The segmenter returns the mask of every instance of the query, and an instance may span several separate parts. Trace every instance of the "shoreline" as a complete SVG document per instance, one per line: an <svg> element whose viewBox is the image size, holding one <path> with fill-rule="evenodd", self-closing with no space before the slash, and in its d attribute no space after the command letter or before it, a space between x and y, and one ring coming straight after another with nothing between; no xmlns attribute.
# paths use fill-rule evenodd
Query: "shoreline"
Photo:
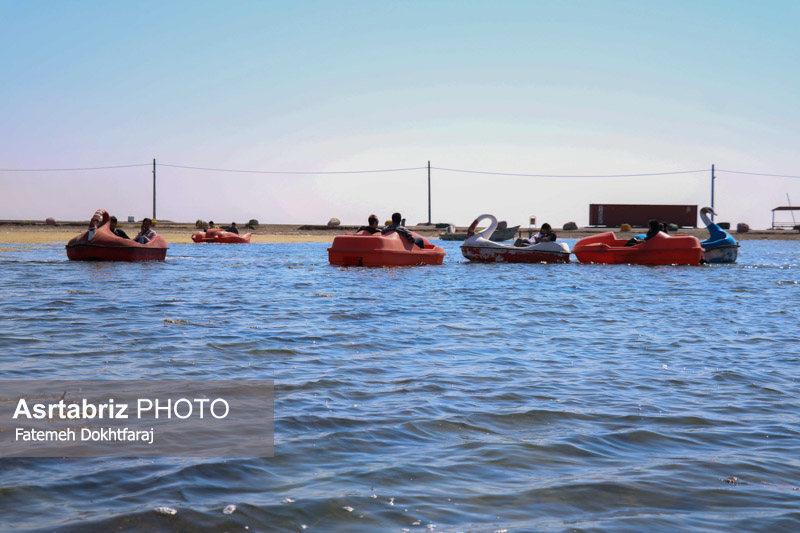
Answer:
<svg viewBox="0 0 800 533"><path fill-rule="evenodd" d="M0 221L0 244L66 244L69 240L85 231L88 222L67 222L52 226L41 222L19 221ZM337 226L333 227L289 224L261 224L253 233L250 243L278 243L331 242L335 236L354 232L357 226ZM160 222L155 229L170 244L192 243L190 236L197 229L191 223ZM731 233L735 239L742 241L753 240L800 240L800 232L793 230L752 230L746 233ZM611 231L626 239L636 234L643 233L645 229L637 228L629 232L623 232L613 228L580 228L576 230L555 230L560 239L574 239ZM430 226L408 226L408 228L430 239L437 239L444 230ZM682 229L678 233L692 235L702 240L709 236L705 227ZM121 223L117 225L132 237L138 232L139 223ZM522 236L527 236L528 228L521 230ZM465 232L467 227L458 227L456 231ZM239 231L243 234L249 231L243 228Z"/></svg>

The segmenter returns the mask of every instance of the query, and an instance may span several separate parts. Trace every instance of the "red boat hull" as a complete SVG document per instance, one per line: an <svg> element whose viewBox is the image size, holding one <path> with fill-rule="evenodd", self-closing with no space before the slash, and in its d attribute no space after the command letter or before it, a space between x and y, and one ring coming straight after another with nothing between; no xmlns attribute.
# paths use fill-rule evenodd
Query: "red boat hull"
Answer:
<svg viewBox="0 0 800 533"><path fill-rule="evenodd" d="M484 262L527 263L568 263L570 260L570 253L565 253L527 250L523 249L504 249L484 247L474 247L462 246L461 250L464 257L471 261Z"/></svg>
<svg viewBox="0 0 800 533"><path fill-rule="evenodd" d="M242 236L238 234L226 231L219 228L212 228L204 232L200 231L194 232L191 237L194 242L199 243L250 243L252 233L247 233Z"/></svg>
<svg viewBox="0 0 800 533"><path fill-rule="evenodd" d="M444 249L431 244L423 238L425 248L420 248L403 237L394 232L384 235L361 232L355 235L343 235L335 237L332 245L328 250L330 264L342 266L373 266L377 267L388 266L441 265L445 255Z"/></svg>
<svg viewBox="0 0 800 533"><path fill-rule="evenodd" d="M626 264L659 265L698 265L703 257L703 250L698 239L688 235L676 235L672 236L660 233L651 239L640 244L626 247L627 240L621 239L616 239L613 232L607 232L581 239L575 245L572 250L581 263Z"/></svg>
<svg viewBox="0 0 800 533"><path fill-rule="evenodd" d="M88 244L82 244L71 246L67 245L66 250L68 259L75 261L126 261L130 262L139 261L164 261L167 253L166 243L163 243L164 247L160 248L142 246L138 248L122 246L108 246Z"/></svg>
<svg viewBox="0 0 800 533"><path fill-rule="evenodd" d="M131 240L122 238L112 233L109 228L107 211L99 210L92 219L99 225L91 236L89 230L69 241L65 248L69 260L84 261L165 261L168 246L166 242L161 236L157 236L146 244L141 244Z"/></svg>

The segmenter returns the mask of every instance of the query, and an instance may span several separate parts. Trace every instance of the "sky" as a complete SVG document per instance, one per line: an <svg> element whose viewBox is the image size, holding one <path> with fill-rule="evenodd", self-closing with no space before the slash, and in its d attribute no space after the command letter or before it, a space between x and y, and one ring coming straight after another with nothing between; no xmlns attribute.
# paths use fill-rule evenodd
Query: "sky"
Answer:
<svg viewBox="0 0 800 533"><path fill-rule="evenodd" d="M157 163L157 218L178 221L195 221L324 224L334 216L346 224L362 224L372 212L384 219L399 210L410 224L428 221L428 161L431 165L431 221L466 225L483 212L522 226L531 214L558 227L570 220L586 226L591 203L711 205L711 165L715 165L715 205L719 221L769 227L772 207L800 202L800 178L744 175L735 172L800 176L800 31L800 3L793 1L468 1L147 1L125 2L0 0L0 170L0 219L86 220L102 207L121 218L152 216L153 160ZM565 177L685 172L697 173L631 177ZM40 171L36 170L131 166L98 170ZM264 172L223 172L182 167ZM547 175L560 177L506 176L497 174Z"/></svg>

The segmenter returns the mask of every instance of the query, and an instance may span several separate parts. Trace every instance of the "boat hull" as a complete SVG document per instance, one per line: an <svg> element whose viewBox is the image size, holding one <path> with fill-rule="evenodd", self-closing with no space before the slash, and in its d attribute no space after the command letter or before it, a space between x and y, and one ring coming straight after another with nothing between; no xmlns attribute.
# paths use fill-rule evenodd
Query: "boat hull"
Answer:
<svg viewBox="0 0 800 533"><path fill-rule="evenodd" d="M723 263L735 263L738 258L738 251L739 245L729 245L727 246L722 246L710 249L705 249L704 254L704 260L708 263L716 264Z"/></svg>
<svg viewBox="0 0 800 533"><path fill-rule="evenodd" d="M689 235L678 235L672 236L660 233L651 239L635 246L625 246L626 240L616 239L611 231L580 239L573 248L573 252L581 263L621 264L662 265L699 265L703 257L703 250L697 238Z"/></svg>
<svg viewBox="0 0 800 533"><path fill-rule="evenodd" d="M568 263L570 260L570 252L556 251L527 250L523 248L503 247L505 248L494 248L479 246L465 246L461 247L462 254L467 260L478 262L521 263Z"/></svg>
<svg viewBox="0 0 800 533"><path fill-rule="evenodd" d="M330 264L341 266L364 266L373 267L396 266L436 265L441 265L446 254L442 248L431 244L423 238L425 248L420 248L394 232L384 235L361 232L355 235L343 235L335 237L332 245L328 250Z"/></svg>
<svg viewBox="0 0 800 533"><path fill-rule="evenodd" d="M167 251L167 247L146 247L108 246L89 244L79 244L74 246L66 245L66 251L68 259L74 261L123 261L127 262L146 261L164 261L166 256Z"/></svg>

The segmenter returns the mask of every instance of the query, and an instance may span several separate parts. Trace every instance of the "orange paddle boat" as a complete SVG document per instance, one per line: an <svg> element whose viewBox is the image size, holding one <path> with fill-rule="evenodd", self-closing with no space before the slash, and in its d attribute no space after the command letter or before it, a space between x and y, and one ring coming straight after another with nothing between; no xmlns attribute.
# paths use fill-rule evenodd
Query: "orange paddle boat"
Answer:
<svg viewBox="0 0 800 533"><path fill-rule="evenodd" d="M226 231L220 228L211 228L206 231L196 231L190 236L195 243L250 243L251 232L247 233L243 236L235 233Z"/></svg>
<svg viewBox="0 0 800 533"><path fill-rule="evenodd" d="M383 234L379 232L374 234L362 230L353 235L342 235L335 237L331 246L328 250L330 264L344 266L401 266L424 265L441 265L446 254L441 247L433 245L425 238L413 232L408 231L413 237L422 239L423 249L411 242L405 237L394 231Z"/></svg>
<svg viewBox="0 0 800 533"><path fill-rule="evenodd" d="M572 251L581 263L630 264L653 265L698 265L703 257L703 250L698 239L688 235L670 235L660 232L650 239L633 246L625 246L628 241L624 239L617 239L612 231L599 234L580 239L574 246Z"/></svg>
<svg viewBox="0 0 800 533"><path fill-rule="evenodd" d="M110 218L106 210L101 209L96 211L89 223L89 230L69 241L65 248L69 260L88 261L165 261L168 246L165 240L158 235L148 243L142 244L118 236L111 232L108 222Z"/></svg>

